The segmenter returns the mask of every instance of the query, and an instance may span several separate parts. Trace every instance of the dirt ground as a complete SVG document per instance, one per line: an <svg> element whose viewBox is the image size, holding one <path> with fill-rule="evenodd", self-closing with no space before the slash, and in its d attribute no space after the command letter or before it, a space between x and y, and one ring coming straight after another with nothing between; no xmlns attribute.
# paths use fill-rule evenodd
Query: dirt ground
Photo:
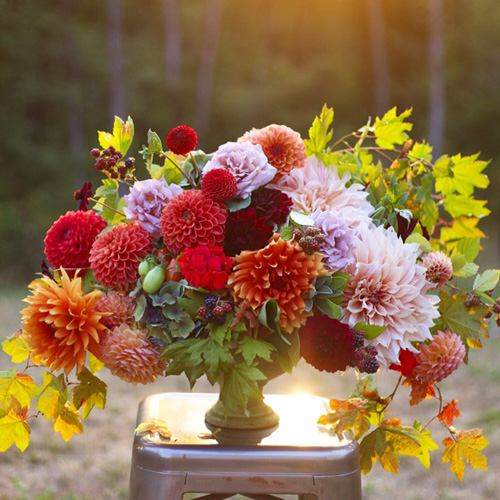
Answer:
<svg viewBox="0 0 500 500"><path fill-rule="evenodd" d="M141 399L153 393L173 391L189 391L185 378L162 379L149 386L135 388L109 375L102 373L109 386L106 410L94 410L85 422L85 432L65 443L59 435L54 433L50 424L41 418L34 422L31 443L25 453L13 448L0 455L0 500L111 500L127 498L132 442L137 406ZM471 366L461 368L453 380L442 386L445 399L459 398L462 417L456 421L456 428L482 427L490 444L484 451L488 458L488 472L467 468L464 483L459 482L450 471L448 464L441 464L441 455L439 451L431 455L431 470L424 469L417 460L403 457L398 475L386 472L377 463L368 476L363 476L363 500L398 498L406 500L477 500L498 498L500 487L500 405L498 387L500 380L500 334L495 331L483 350L473 352ZM348 373L342 377L319 373L309 366L301 363L292 376L286 375L268 384L268 393L287 393L306 392L330 398L348 396L355 383L353 374ZM405 424L411 425L415 418L426 422L433 410L426 401L410 412L407 389L403 388L393 407L393 414L402 418ZM5 338L18 327L19 294L6 296L0 295L1 338ZM394 374L382 374L378 380L381 393L389 393L395 382ZM430 427L438 444L446 437L437 423ZM197 392L214 392L210 385L205 382L194 387ZM11 366L7 357L3 353L0 357L0 369L5 370Z"/></svg>

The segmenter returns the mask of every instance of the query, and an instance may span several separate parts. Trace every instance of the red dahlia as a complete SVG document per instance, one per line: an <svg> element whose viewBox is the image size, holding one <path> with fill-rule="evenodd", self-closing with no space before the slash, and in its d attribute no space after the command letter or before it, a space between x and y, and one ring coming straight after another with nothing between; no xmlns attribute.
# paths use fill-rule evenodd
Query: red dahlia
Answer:
<svg viewBox="0 0 500 500"><path fill-rule="evenodd" d="M181 125L172 129L167 136L166 140L168 148L175 154L185 155L194 149L198 140L196 132L191 127L183 125Z"/></svg>
<svg viewBox="0 0 500 500"><path fill-rule="evenodd" d="M221 247L214 246L210 245L188 249L183 252L182 256L177 259L182 273L186 279L192 286L205 288L210 291L218 290L223 288L227 282L232 263L232 259L226 256Z"/></svg>
<svg viewBox="0 0 500 500"><path fill-rule="evenodd" d="M90 254L90 262L96 279L107 288L114 288L119 291L125 292L133 288L139 276L138 269L140 261L153 251L153 243L149 234L139 225L123 223L113 227L97 239L92 247Z"/></svg>
<svg viewBox="0 0 500 500"><path fill-rule="evenodd" d="M266 246L273 233L273 225L268 221L267 217L262 217L258 218L255 208L247 208L229 214L226 224L226 236L224 246L224 250L227 255L234 256L244 250L258 250Z"/></svg>
<svg viewBox="0 0 500 500"><path fill-rule="evenodd" d="M306 323L300 330L300 354L306 361L320 371L325 371L333 373L337 371L344 371L349 365L349 361L354 355L354 331L346 324L325 315L312 316L307 319Z"/></svg>
<svg viewBox="0 0 500 500"><path fill-rule="evenodd" d="M226 169L220 168L222 169L215 169L208 172L203 178L201 188L206 197L221 203L228 200L233 197L237 189L237 184L236 179L232 173Z"/></svg>
<svg viewBox="0 0 500 500"><path fill-rule="evenodd" d="M53 269L62 267L66 269L69 276L73 277L76 269L90 268L89 259L89 254L96 237L106 226L106 222L99 215L92 211L80 211L74 212L68 211L65 215L61 216L52 226L48 231L44 241L45 245L45 253Z"/></svg>
<svg viewBox="0 0 500 500"><path fill-rule="evenodd" d="M286 220L291 210L293 203L292 199L285 193L275 189L263 188L253 193L251 206L255 208L258 217L267 217L269 220L278 225L283 224Z"/></svg>
<svg viewBox="0 0 500 500"><path fill-rule="evenodd" d="M199 246L205 246L209 244L219 245L223 242L227 212L226 207L208 198L199 190L190 190L173 197L163 210L160 221L160 232L164 239L165 246L172 252L178 253L187 248L193 248Z"/></svg>

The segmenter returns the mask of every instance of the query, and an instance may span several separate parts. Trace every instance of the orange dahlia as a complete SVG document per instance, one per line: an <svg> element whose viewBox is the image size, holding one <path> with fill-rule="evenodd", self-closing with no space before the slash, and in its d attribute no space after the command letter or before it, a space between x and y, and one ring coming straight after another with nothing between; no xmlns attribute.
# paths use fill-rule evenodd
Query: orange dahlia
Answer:
<svg viewBox="0 0 500 500"><path fill-rule="evenodd" d="M261 129L253 129L242 136L238 142L248 141L255 145L260 144L270 164L277 169L277 173L273 181L274 182L286 175L294 168L303 168L306 159L305 146L299 133L284 125L277 125L273 124Z"/></svg>
<svg viewBox="0 0 500 500"><path fill-rule="evenodd" d="M280 309L280 315L279 326L288 334L305 323L307 317L312 315L312 311L306 312L304 298L312 287L314 279L327 273L322 264L322 255L316 252L308 256L300 247L291 241L285 241L281 239L279 234L274 234L268 245L262 249L254 251L244 251L235 257L233 271L228 280L228 285L232 290L233 294L238 301L245 301L257 315L263 304L270 299L275 299Z"/></svg>
<svg viewBox="0 0 500 500"><path fill-rule="evenodd" d="M96 304L95 310L99 312L104 312L108 314L107 316L103 317L101 321L107 328L111 329L124 323L131 324L134 320L135 300L127 295L121 295L114 291L110 291L102 295L101 299Z"/></svg>
<svg viewBox="0 0 500 500"><path fill-rule="evenodd" d="M39 356L46 366L55 371L62 368L67 375L75 366L77 374L81 371L85 363L87 350L99 358L100 354L99 344L107 328L100 321L106 314L95 310L95 305L101 297L101 291L94 291L83 295L81 278L70 279L67 273L62 268L61 273L61 286L47 276L30 284L32 295L23 300L30 305L22 310L23 331L29 344L33 356Z"/></svg>
<svg viewBox="0 0 500 500"><path fill-rule="evenodd" d="M123 324L114 328L103 340L101 348L102 352L102 361L112 374L133 385L152 383L157 377L162 375L166 367L166 360L162 359L159 348L149 341L147 330L139 328L133 328L127 324Z"/></svg>
<svg viewBox="0 0 500 500"><path fill-rule="evenodd" d="M96 278L103 286L124 292L133 288L139 277L138 268L141 260L153 251L153 243L151 237L147 231L137 224L127 224L123 223L113 227L107 232L98 237L94 243L90 252L90 263Z"/></svg>

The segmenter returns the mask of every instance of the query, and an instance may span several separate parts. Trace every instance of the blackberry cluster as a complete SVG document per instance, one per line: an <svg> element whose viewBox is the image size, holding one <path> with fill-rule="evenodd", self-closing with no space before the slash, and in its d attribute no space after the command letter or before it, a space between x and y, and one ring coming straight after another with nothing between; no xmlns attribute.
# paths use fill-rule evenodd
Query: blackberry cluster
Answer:
<svg viewBox="0 0 500 500"><path fill-rule="evenodd" d="M358 330L354 336L354 354L350 360L349 365L358 369L358 372L370 374L376 373L379 368L379 364L376 358L378 353L377 348L371 345L365 346L364 342L365 332Z"/></svg>
<svg viewBox="0 0 500 500"><path fill-rule="evenodd" d="M102 171L111 179L129 180L135 180L133 173L135 169L135 159L131 157L124 159L122 153L116 150L113 146L110 146L102 151L96 148L93 148L90 153L96 160L94 165L97 170Z"/></svg>
<svg viewBox="0 0 500 500"><path fill-rule="evenodd" d="M308 226L304 231L298 228L294 228L293 234L294 238L302 248L306 254L311 255L315 252L320 250L322 244L325 240L326 236L321 230L317 228L312 226Z"/></svg>
<svg viewBox="0 0 500 500"><path fill-rule="evenodd" d="M471 307L477 306L481 304L481 300L479 296L478 296L472 291L467 293L466 298L464 304L465 306L470 308Z"/></svg>
<svg viewBox="0 0 500 500"><path fill-rule="evenodd" d="M208 322L219 324L224 324L226 320L226 314L233 312L233 303L232 299L228 300L222 300L216 293L210 293L204 298L205 305L198 308L197 315L203 318Z"/></svg>

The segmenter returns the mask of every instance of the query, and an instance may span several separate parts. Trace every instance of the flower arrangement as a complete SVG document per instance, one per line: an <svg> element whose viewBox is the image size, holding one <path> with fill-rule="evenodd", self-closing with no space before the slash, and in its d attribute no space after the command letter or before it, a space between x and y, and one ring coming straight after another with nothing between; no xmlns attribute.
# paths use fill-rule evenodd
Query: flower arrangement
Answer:
<svg viewBox="0 0 500 500"><path fill-rule="evenodd" d="M192 386L203 375L213 384L224 378L220 396L225 406L246 409L250 399L262 399L262 385L267 379L265 365L290 373L300 357L317 369L333 373L356 369L359 382L349 400L331 399L331 411L318 421L340 433L350 431L361 443L361 468L366 474L377 459L386 470L397 471L400 454L412 455L429 467L429 452L437 448L429 430L418 423L408 427L389 415L388 406L400 385L409 385L411 406L433 397L438 404L437 420L449 430L442 457L461 480L466 460L475 468L487 468L482 449L488 444L479 429L459 431L452 426L459 413L456 400L444 400L437 384L452 374L487 337L488 318L499 317L500 305L491 295L499 279L499 270L480 271L475 263L483 233L476 225L489 212L484 201L474 199L474 189L487 187L488 180L483 171L487 164L475 156L444 156L433 160L431 145L409 139L411 109L398 115L396 108L332 144L333 110L325 106L313 123L306 140L284 124L250 130L236 141L223 144L212 155L196 149L196 132L188 126L175 127L166 138L166 151L158 134L151 131L141 152L149 179L136 179L136 159L127 155L135 132L132 120L115 119L113 133L98 132L100 148L91 149L95 168L105 176L94 196L89 183L74 194L80 209L63 214L46 233L43 275L31 282L22 315L23 328L2 343L4 351L25 368L0 372L0 451L15 445L23 451L29 443L29 417L42 414L66 440L83 430L82 422L94 407L105 408L106 386L97 374L102 367L131 384L152 383L157 377L185 373ZM389 370L400 372L399 382L391 397L380 397L373 380ZM43 368L43 380L36 382L29 371L35 367Z"/></svg>

